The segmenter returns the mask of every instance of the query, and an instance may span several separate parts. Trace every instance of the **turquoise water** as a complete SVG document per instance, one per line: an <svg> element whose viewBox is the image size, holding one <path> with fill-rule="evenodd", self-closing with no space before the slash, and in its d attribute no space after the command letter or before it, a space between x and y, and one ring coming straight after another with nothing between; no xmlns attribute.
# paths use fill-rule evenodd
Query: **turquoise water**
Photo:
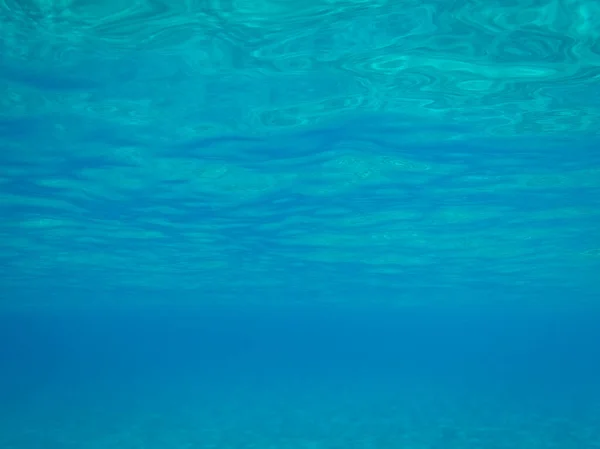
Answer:
<svg viewBox="0 0 600 449"><path fill-rule="evenodd" d="M269 1L99 1L0 1L0 411L0 449L132 448L475 449L549 448L600 449L600 94L600 5L591 1Z"/></svg>

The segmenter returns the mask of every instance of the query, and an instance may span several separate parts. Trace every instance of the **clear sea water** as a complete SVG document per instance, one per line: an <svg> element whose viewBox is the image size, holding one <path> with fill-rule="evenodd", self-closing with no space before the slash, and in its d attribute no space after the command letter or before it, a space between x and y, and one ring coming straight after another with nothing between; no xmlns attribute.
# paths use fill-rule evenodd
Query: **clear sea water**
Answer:
<svg viewBox="0 0 600 449"><path fill-rule="evenodd" d="M1 0L0 5L0 449L600 449L600 2L589 0L97 0Z"/></svg>

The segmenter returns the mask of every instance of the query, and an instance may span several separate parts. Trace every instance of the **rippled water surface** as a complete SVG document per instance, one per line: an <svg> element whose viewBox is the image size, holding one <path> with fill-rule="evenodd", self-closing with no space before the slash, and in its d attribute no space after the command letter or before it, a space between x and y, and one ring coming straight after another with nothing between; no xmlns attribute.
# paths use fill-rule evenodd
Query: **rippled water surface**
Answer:
<svg viewBox="0 0 600 449"><path fill-rule="evenodd" d="M553 290L582 297L598 294L600 189L600 155L597 144L600 103L600 5L587 1L311 1L299 2L225 1L79 1L6 1L1 5L0 110L2 244L0 253L5 303L85 298L105 301L108 292L131 290L161 301L166 290L193 299L236 301L244 291L255 301L278 301L282 293L300 301L413 301L416 295L443 300L449 294L478 299L484 290L505 299L544 298ZM39 288L54 292L39 298Z"/></svg>

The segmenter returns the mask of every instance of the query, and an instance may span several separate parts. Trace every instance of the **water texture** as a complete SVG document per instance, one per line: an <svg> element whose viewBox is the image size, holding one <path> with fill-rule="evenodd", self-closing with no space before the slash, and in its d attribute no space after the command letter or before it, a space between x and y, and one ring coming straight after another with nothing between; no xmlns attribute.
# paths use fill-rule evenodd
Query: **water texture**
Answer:
<svg viewBox="0 0 600 449"><path fill-rule="evenodd" d="M600 449L600 336L597 329L600 269L600 2L579 0L267 1L255 0L0 0L0 449L141 448L228 448L589 449Z"/></svg>
<svg viewBox="0 0 600 449"><path fill-rule="evenodd" d="M582 298L598 294L600 187L600 154L597 150L600 103L600 7L595 2L573 1L531 2L301 2L88 2L4 2L1 9L2 49L0 61L2 164L2 286L21 302L45 302L36 292L71 291L74 297L125 291L173 292L235 303L245 291L254 299L278 301L282 293L328 301L352 301L349 291L392 302L412 301L416 295L441 298L453 290L464 299L492 291L505 298L542 300L556 290ZM57 293L50 303L65 300L65 293ZM396 293L371 295L372 288Z"/></svg>

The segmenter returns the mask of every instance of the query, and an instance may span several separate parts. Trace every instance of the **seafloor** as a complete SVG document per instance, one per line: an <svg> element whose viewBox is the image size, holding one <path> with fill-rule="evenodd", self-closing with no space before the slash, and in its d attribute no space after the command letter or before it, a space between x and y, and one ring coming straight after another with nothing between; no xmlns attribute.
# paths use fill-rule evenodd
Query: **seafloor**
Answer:
<svg viewBox="0 0 600 449"><path fill-rule="evenodd" d="M0 382L0 446L4 449L240 449L244 448L453 449L589 449L600 448L600 388L595 374L598 370L597 332L588 320L554 316L493 319L459 312L445 316L410 312L395 316L359 318L341 312L329 317L240 315L236 318L192 315L164 315L138 317L20 318L2 322L2 347L3 365Z"/></svg>

